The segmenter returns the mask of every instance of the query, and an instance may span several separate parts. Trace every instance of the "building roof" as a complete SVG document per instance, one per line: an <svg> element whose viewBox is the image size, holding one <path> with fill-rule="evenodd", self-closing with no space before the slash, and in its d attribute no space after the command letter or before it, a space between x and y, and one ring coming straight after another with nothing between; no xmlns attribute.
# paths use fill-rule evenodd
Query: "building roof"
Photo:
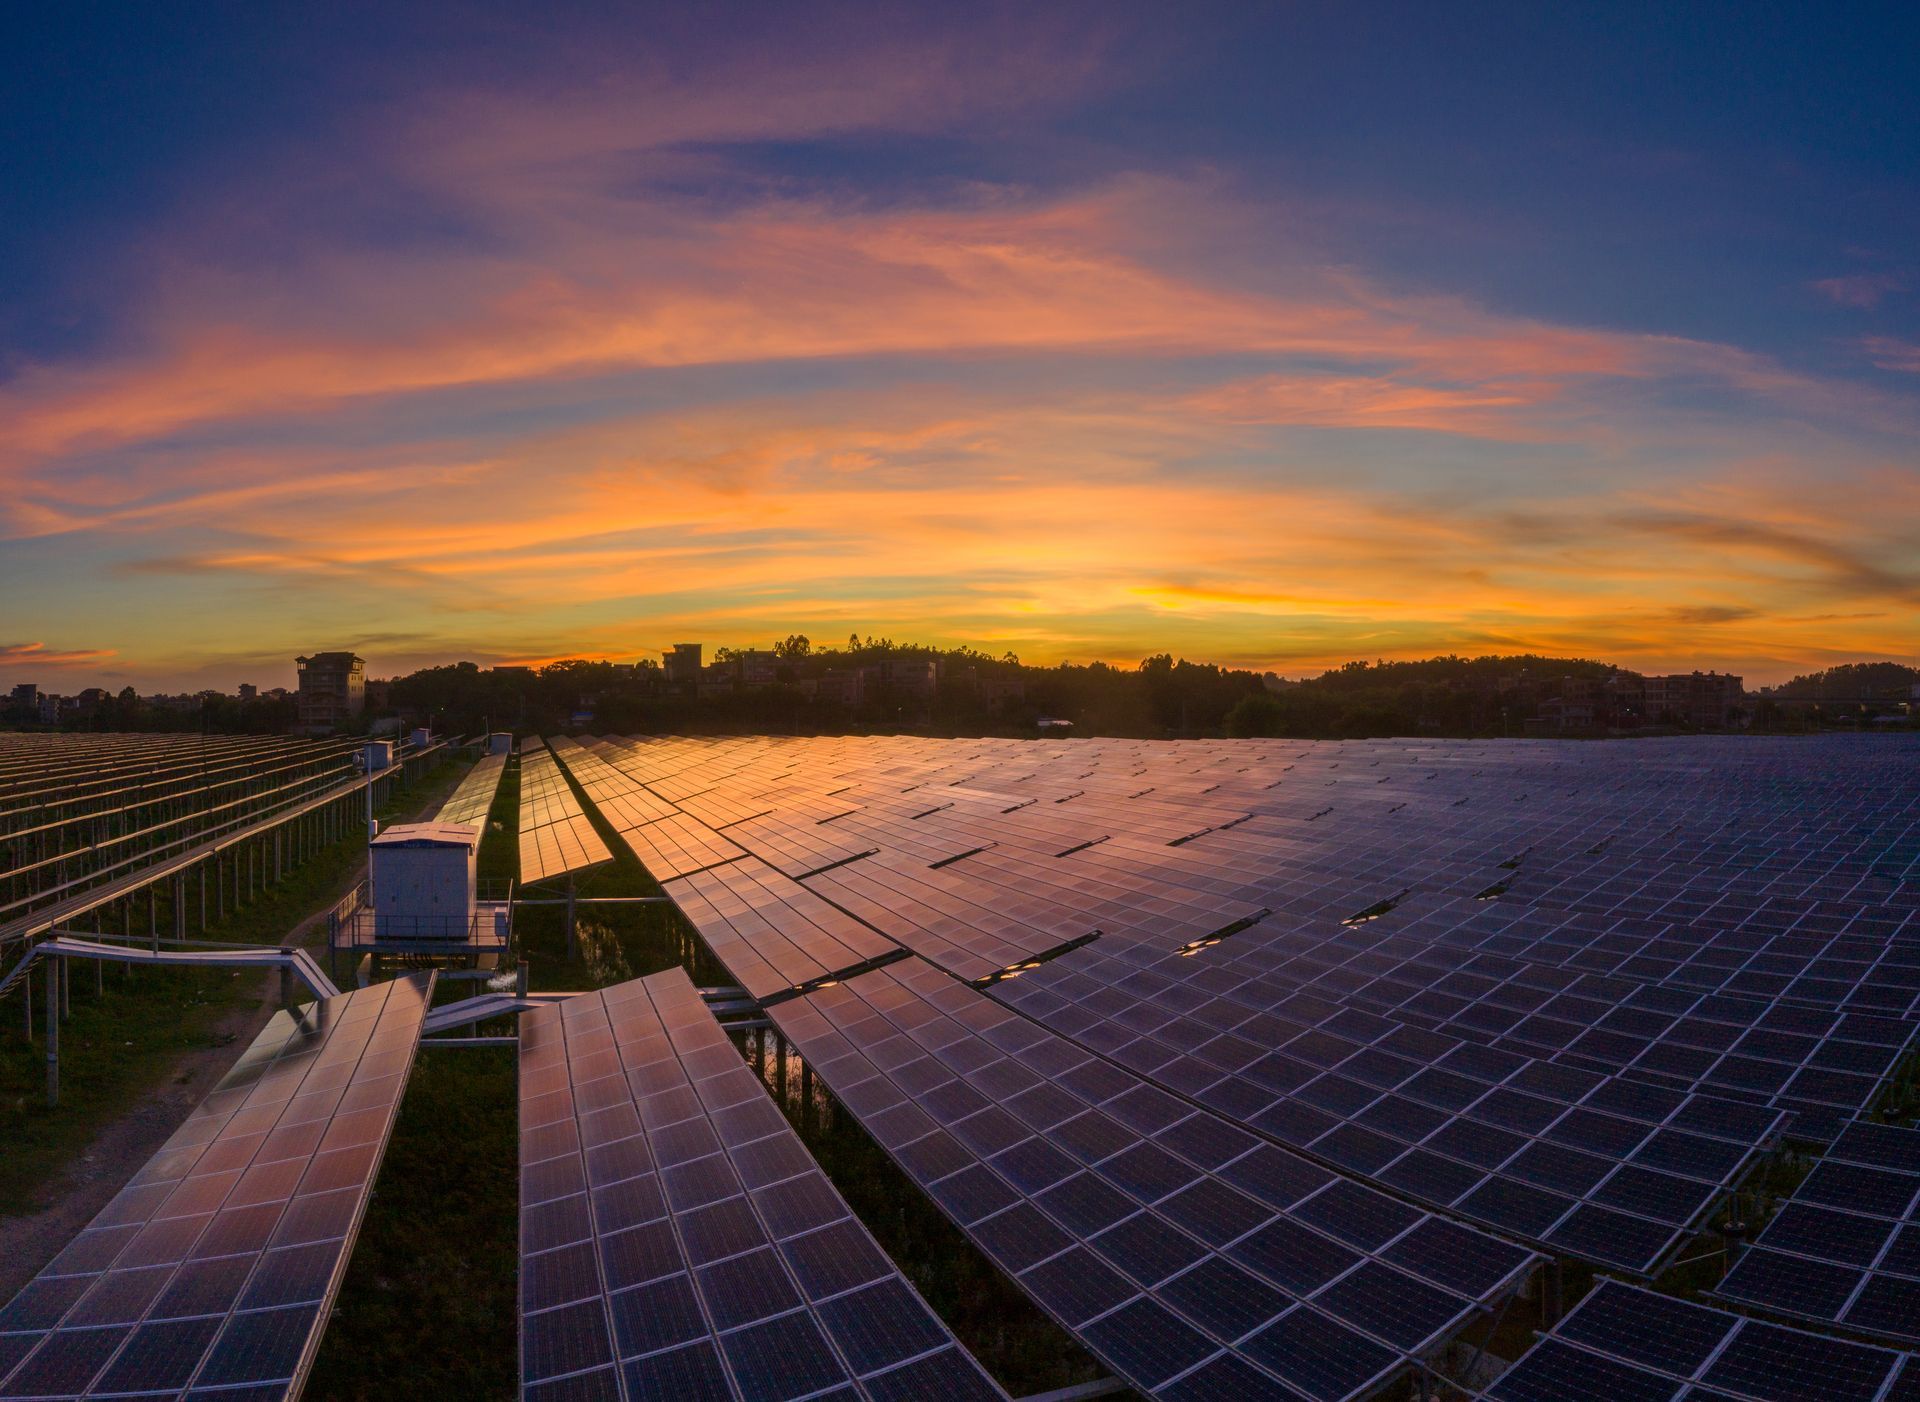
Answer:
<svg viewBox="0 0 1920 1402"><path fill-rule="evenodd" d="M387 828L373 839L373 846L446 846L477 847L481 835L477 826L469 824L434 822L399 824Z"/></svg>

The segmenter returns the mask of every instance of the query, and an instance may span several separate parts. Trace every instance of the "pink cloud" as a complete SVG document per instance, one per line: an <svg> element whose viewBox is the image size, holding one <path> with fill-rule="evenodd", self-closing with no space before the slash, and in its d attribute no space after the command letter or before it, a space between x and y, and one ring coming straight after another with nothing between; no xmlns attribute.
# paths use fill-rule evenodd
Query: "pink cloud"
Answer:
<svg viewBox="0 0 1920 1402"><path fill-rule="evenodd" d="M1920 345L1890 337L1866 337L1859 343L1875 365L1883 369L1913 373L1920 373Z"/></svg>
<svg viewBox="0 0 1920 1402"><path fill-rule="evenodd" d="M1837 276L1813 281L1809 286L1838 305L1858 309L1872 309L1889 296L1907 289L1909 282L1905 276L1889 273L1874 273Z"/></svg>

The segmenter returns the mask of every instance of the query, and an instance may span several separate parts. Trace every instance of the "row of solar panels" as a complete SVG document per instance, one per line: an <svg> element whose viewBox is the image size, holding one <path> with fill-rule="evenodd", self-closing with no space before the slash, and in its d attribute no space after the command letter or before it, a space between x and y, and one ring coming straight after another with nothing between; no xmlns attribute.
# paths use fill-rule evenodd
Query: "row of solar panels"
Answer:
<svg viewBox="0 0 1920 1402"><path fill-rule="evenodd" d="M601 792L627 809L620 833L794 1042L825 1070L839 1044L808 1046L808 1015L853 988L918 977L902 947L942 968L942 985L1028 1014L1082 1056L1270 1149L1281 1143L1437 1209L1599 1263L1650 1274L1786 1123L1828 1138L1865 1106L1913 1036L1912 1022L1735 997L1656 978L1595 981L1550 959L1493 959L1394 927L1398 897L1369 906L1261 874L1307 847L1300 834L1333 816L1317 795L1292 805L1288 822L1256 797L1245 762L1214 783L1222 747L1197 761L1140 745L1023 747L1016 774L983 775L970 742L594 742L584 748ZM1160 1296L1149 1269L1123 1258L1114 1263L1136 1294L1101 1307L1167 1311L1181 1340L1152 1366L1115 1358L1115 1338L1155 1337L1155 1330L1116 1329L1103 1343L1086 1332L1105 1315L1073 1319L1005 1259L1015 1276L1134 1381L1162 1391L1185 1383L1188 1367L1275 1377L1270 1365ZM1900 1273L1865 1268L1900 1259L1893 1226L1838 1305L1854 1328L1882 1328L1897 1312ZM1366 1385L1360 1351L1334 1334L1351 1369L1286 1382L1316 1397ZM1319 842L1332 866L1378 846L1395 804L1364 808L1364 841ZM1071 1149L1057 1161L1035 1149L1020 1193L1047 1193ZM933 1115L939 1133L1001 1104L1021 1088L985 1087L966 1115ZM897 1139L857 1094L847 1103L891 1150ZM1085 825L1083 798L1137 784ZM1176 941L1258 898L1273 906ZM1398 790L1441 777L1400 765ZM1015 1146L990 1138L969 1148L984 1161ZM1337 1311L1307 1309L1303 1321L1350 1325ZM1898 827L1913 803L1876 810ZM1081 809L1060 825L1046 808ZM1136 1129L1117 1153L1152 1135Z"/></svg>
<svg viewBox="0 0 1920 1402"><path fill-rule="evenodd" d="M485 825L504 775L507 755L490 753L482 755L443 804L436 815L436 822L480 826Z"/></svg>
<svg viewBox="0 0 1920 1402"><path fill-rule="evenodd" d="M1556 1249L1643 1273L1651 1271L1778 1130L1778 1113L1702 1096L1675 1095L1572 1068L1548 1068L1528 1058L1483 1054L1470 1043L1422 1033L1326 1000L1303 998L1271 969L1224 972L1171 943L1208 924L1178 924L1154 942L1164 915L1144 911L1133 943L1119 927L1103 929L1101 942L995 982L994 995L1171 1089L1342 1168L1375 1175L1398 1191ZM859 903L852 875L873 865L864 859L797 884L742 850L729 860L669 881L667 886L722 960L757 998L772 1002L825 977L896 955L901 944L960 977L1001 974L998 963L953 958L952 947L990 942L1011 927L1004 918L1019 893L987 886L968 868L949 866L929 898L929 917L879 898ZM1035 930L1013 957L1025 960L1092 932L1094 914L1069 908L1069 922ZM1245 952L1263 925L1224 952ZM650 829L693 819L656 819Z"/></svg>
<svg viewBox="0 0 1920 1402"><path fill-rule="evenodd" d="M520 878L523 885L578 872L613 859L586 816L557 764L554 751L535 742L521 746L518 833ZM556 748L571 745L571 741L555 740Z"/></svg>

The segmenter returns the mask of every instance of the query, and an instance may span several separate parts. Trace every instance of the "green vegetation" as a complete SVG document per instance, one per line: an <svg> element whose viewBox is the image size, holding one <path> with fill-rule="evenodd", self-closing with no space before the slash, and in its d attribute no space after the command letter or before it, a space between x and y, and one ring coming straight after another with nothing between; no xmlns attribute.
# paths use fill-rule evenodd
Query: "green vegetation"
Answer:
<svg viewBox="0 0 1920 1402"><path fill-rule="evenodd" d="M0 1139L8 1148L0 1157L0 1201L9 1215L43 1210L60 1184L61 1173L111 1120L157 1089L180 1054L213 1046L217 1026L246 993L259 986L260 976L231 970L88 968L75 962L71 978L72 1015L61 1027L59 1108L46 1108L45 983L42 972L33 975L33 1042L25 1040L22 997L17 987L6 1001L7 1026L0 1033Z"/></svg>
<svg viewBox="0 0 1920 1402"><path fill-rule="evenodd" d="M420 1050L402 1108L306 1394L323 1399L435 1398L510 1399L517 1387L517 1075L513 1048Z"/></svg>
<svg viewBox="0 0 1920 1402"><path fill-rule="evenodd" d="M1912 699L1914 686L1920 685L1920 668L1889 661L1843 664L1814 673L1798 676L1765 692L1769 696L1788 699L1833 700L1851 702L1874 698L1902 701Z"/></svg>
<svg viewBox="0 0 1920 1402"><path fill-rule="evenodd" d="M428 669L394 681L394 704L442 729L469 733L484 726L551 733L582 728L615 733L850 733L907 730L936 735L1032 735L1041 716L1071 721L1074 734L1152 738L1219 735L1315 738L1358 738L1403 735L1482 737L1523 734L1545 704L1579 694L1594 711L1593 729L1645 725L1638 675L1606 662L1522 654L1349 663L1302 681L1158 654L1127 668L1100 662L1039 667L965 648L943 649L855 636L840 648L819 648L797 635L750 659L719 649L715 662L741 661L700 686L670 681L650 659L633 665L570 659L539 668L456 665ZM1809 728L1806 717L1775 703L1758 718L1771 728ZM859 681L857 690L828 685L836 679ZM1893 664L1862 665L1876 675Z"/></svg>

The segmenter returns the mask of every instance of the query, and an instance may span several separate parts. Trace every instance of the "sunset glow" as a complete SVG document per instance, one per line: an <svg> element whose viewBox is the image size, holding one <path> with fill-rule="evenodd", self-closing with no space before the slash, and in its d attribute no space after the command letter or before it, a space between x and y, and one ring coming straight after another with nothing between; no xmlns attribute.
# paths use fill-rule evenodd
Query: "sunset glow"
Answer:
<svg viewBox="0 0 1920 1402"><path fill-rule="evenodd" d="M1727 667L1760 682L1859 656L1910 658L1920 646L1920 280L1913 265L1912 125L1858 150L1804 114L1728 122L1678 33L1669 91L1587 107L1515 76L1503 119L1464 96L1492 62L1494 35L1459 34L1453 59L1419 31L1341 33L1333 14L1092 9L951 23L745 10L704 20L496 20L441 46L442 20L315 19L313 33L139 34L140 24L46 37L79 64L111 51L104 110L63 131L46 110L54 75L7 97L18 144L42 143L5 199L10 290L0 296L0 681L285 682L298 650L353 647L383 676L438 661L647 656L686 636L718 645L866 633L1078 662L1167 652L1298 675L1354 658L1529 650L1650 668ZM167 112L177 89L124 57L151 41L153 59L248 75L210 111ZM1502 51L1580 66L1590 36L1544 19ZM134 133L97 171L101 124Z"/></svg>

